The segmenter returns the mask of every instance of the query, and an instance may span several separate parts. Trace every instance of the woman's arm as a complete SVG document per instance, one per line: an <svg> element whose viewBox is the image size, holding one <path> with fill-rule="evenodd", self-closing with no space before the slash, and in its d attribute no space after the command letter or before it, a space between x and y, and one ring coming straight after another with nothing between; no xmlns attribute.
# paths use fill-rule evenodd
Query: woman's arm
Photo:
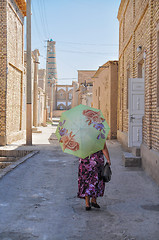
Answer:
<svg viewBox="0 0 159 240"><path fill-rule="evenodd" d="M104 147L103 151L102 149L104 155L106 158L109 165L111 165L111 163L108 150L106 143L105 141Z"/></svg>

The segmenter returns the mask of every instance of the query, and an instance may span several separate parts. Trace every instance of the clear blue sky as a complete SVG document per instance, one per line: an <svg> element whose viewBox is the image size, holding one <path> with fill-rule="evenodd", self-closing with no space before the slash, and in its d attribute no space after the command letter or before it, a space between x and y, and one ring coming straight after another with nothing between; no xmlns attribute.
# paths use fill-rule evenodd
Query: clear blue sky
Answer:
<svg viewBox="0 0 159 240"><path fill-rule="evenodd" d="M59 81L59 84L69 84L78 77L77 70L95 70L109 60L117 60L118 58L119 26L117 18L118 9L120 4L120 0L60 0L56 1L52 0L32 0L32 50L38 48L40 52L40 68L45 68L46 64L46 40L51 38L56 41L57 72Z"/></svg>

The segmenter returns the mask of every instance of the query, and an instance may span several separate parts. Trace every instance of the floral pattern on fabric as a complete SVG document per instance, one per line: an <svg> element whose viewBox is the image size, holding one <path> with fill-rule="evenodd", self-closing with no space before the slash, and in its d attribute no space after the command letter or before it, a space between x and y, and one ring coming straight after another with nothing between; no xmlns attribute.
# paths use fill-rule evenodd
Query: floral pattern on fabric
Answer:
<svg viewBox="0 0 159 240"><path fill-rule="evenodd" d="M74 139L75 133L74 136L72 130L69 134L68 131L65 127L64 129L63 126L66 121L65 119L64 121L59 123L59 127L60 125L59 129L58 127L59 133L61 137L59 141L59 142L63 143L63 151L67 148L73 151L75 151L79 150L79 143L75 141L77 140Z"/></svg>
<svg viewBox="0 0 159 240"><path fill-rule="evenodd" d="M91 155L90 158L88 157L84 159L80 158L79 161L78 181L78 197L81 198L85 198L85 196L96 197L103 196L104 194L105 184L101 178L101 171L104 165L104 159L102 151L100 151Z"/></svg>
<svg viewBox="0 0 159 240"><path fill-rule="evenodd" d="M75 151L79 150L79 143L75 141L74 136L76 136L71 134L73 134L72 131L67 135L63 135L60 140L61 143L63 143L63 151L67 148L73 151Z"/></svg>
<svg viewBox="0 0 159 240"><path fill-rule="evenodd" d="M106 121L105 120L104 118L100 117L100 111L98 112L92 110L86 109L88 110L83 110L83 115L86 116L87 120L85 121L88 122L88 126L89 125L93 124L93 127L100 131L99 136L98 134L97 138L99 141L100 137L103 139L105 139L105 133L104 126L102 122Z"/></svg>

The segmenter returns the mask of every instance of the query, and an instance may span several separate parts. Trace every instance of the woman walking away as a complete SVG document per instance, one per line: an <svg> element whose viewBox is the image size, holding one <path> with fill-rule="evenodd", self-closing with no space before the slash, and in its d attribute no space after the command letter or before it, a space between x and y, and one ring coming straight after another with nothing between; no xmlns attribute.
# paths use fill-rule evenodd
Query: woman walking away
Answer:
<svg viewBox="0 0 159 240"><path fill-rule="evenodd" d="M102 197L104 194L105 184L102 179L101 177L101 173L102 169L104 166L104 156L105 156L109 165L111 165L109 154L106 143L105 141L104 148L104 149L95 153L90 156L85 158L86 159L79 158L79 162L78 183L78 196L79 198L83 198L85 199L86 207L86 211L91 210L91 206L96 208L100 208L100 207L97 202L97 197ZM90 197L91 199L91 204L90 201Z"/></svg>

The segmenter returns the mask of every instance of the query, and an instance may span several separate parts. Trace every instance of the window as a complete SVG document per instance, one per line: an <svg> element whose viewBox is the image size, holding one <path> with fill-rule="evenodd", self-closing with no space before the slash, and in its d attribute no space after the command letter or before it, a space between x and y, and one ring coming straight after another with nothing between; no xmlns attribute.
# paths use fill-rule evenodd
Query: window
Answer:
<svg viewBox="0 0 159 240"><path fill-rule="evenodd" d="M144 78L145 73L143 72L145 71L144 68L144 62L142 59L138 64L138 78Z"/></svg>
<svg viewBox="0 0 159 240"><path fill-rule="evenodd" d="M72 93L69 93L69 100L73 99L72 98Z"/></svg>

